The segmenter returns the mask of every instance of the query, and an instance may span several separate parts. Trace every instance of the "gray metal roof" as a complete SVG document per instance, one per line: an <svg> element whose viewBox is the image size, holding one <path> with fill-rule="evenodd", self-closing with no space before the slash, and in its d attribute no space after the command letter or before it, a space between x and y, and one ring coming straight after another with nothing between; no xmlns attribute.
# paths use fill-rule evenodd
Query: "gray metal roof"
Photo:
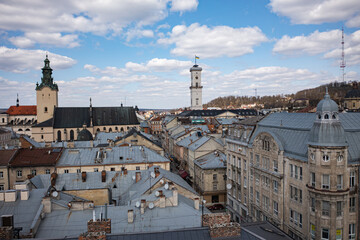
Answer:
<svg viewBox="0 0 360 240"><path fill-rule="evenodd" d="M184 147L188 147L193 142L199 139L200 137L196 134L191 134L188 136L176 143L176 145Z"/></svg>
<svg viewBox="0 0 360 240"><path fill-rule="evenodd" d="M21 136L32 145L35 147L39 148L43 146L38 142L33 139L32 139L26 135Z"/></svg>
<svg viewBox="0 0 360 240"><path fill-rule="evenodd" d="M268 133L272 135L279 146L280 150L284 150L284 155L300 160L307 161L307 152L310 135L310 131L314 123L316 117L316 113L272 113L260 121L250 141L251 145L256 136L262 132ZM340 113L339 116L340 122L345 132L345 139L348 145L348 150L349 154L348 163L360 162L360 113Z"/></svg>
<svg viewBox="0 0 360 240"><path fill-rule="evenodd" d="M97 140L99 144L101 144L108 143L108 139L113 140L115 141L118 137L119 138L123 137L125 133L123 132L98 132L96 135L95 140Z"/></svg>
<svg viewBox="0 0 360 240"><path fill-rule="evenodd" d="M239 123L240 120L237 118L218 118L217 120L220 124L225 125L229 125Z"/></svg>
<svg viewBox="0 0 360 240"><path fill-rule="evenodd" d="M221 152L217 151L214 151L199 158L194 161L195 164L199 167L203 169L214 169L225 168L226 170L226 155Z"/></svg>
<svg viewBox="0 0 360 240"><path fill-rule="evenodd" d="M14 227L21 227L24 229L19 233L23 234L30 233L32 223L36 216L41 204L42 197L44 197L47 189L35 189L29 192L29 200L20 200L20 191L17 191L17 200L14 202L8 202L2 201L0 209L0 215L14 215Z"/></svg>
<svg viewBox="0 0 360 240"><path fill-rule="evenodd" d="M271 224L267 222L255 222L253 223L245 223L241 224L241 240L253 240L258 239L263 240L261 239L272 240L289 240L291 239L288 235L278 228Z"/></svg>
<svg viewBox="0 0 360 240"><path fill-rule="evenodd" d="M143 146L122 146L120 147L111 147L101 148L97 147L91 148L65 149L57 164L58 167L71 166L95 166L127 164L142 163L170 162L170 160L160 155L154 151ZM107 156L104 158L97 158L97 153L103 151L103 156Z"/></svg>

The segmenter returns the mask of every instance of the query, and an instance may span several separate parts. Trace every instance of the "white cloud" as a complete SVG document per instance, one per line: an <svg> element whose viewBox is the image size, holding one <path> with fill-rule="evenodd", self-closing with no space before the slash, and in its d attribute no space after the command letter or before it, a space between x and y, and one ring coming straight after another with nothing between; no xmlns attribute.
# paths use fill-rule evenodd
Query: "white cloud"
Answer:
<svg viewBox="0 0 360 240"><path fill-rule="evenodd" d="M184 25L178 25L173 28L172 32L168 33L168 38L162 38L158 40L158 44L175 44L175 48L170 51L173 55L192 57L196 54L201 57L211 58L222 57L222 56L233 57L241 56L245 54L252 53L254 47L268 40L267 38L258 27L234 28L226 26L220 26L210 27L196 23L195 23L187 27Z"/></svg>
<svg viewBox="0 0 360 240"><path fill-rule="evenodd" d="M273 12L286 17L290 18L292 23L299 24L319 24L328 22L347 21L347 27L360 27L360 21L355 21L360 18L360 5L358 0L348 0L344 1L334 0L290 0L271 0L269 4Z"/></svg>
<svg viewBox="0 0 360 240"><path fill-rule="evenodd" d="M187 11L196 10L198 5L198 1L196 0L172 0L171 7L171 11L177 11L182 12Z"/></svg>
<svg viewBox="0 0 360 240"><path fill-rule="evenodd" d="M154 32L152 30L146 29L141 29L133 28L135 29L130 29L130 30L126 32L126 41L130 42L129 41L135 38L144 38L142 37L153 38L154 36Z"/></svg>
<svg viewBox="0 0 360 240"><path fill-rule="evenodd" d="M43 44L46 45L50 45L60 47L67 47L71 48L79 46L78 37L77 35L73 34L62 35L61 33L42 33L32 32L28 32L23 35L25 36L13 37L9 38L9 41L16 46L22 48L27 48L32 47L37 43Z"/></svg>
<svg viewBox="0 0 360 240"><path fill-rule="evenodd" d="M339 62L341 55L341 30L332 30L327 32L320 32L316 31L312 33L308 36L300 36L290 37L286 35L276 42L273 49L274 53L297 56L302 54L313 55L320 54L324 54L324 58L331 58ZM360 30L348 35L345 35L345 43L344 47L345 53L345 57L346 61L349 66L354 65L360 64Z"/></svg>
<svg viewBox="0 0 360 240"><path fill-rule="evenodd" d="M15 49L9 48L2 46L0 49L0 70L18 73L21 73L36 69L36 70L40 70L43 65L43 61L47 52L40 50L33 50ZM75 60L71 58L52 53L48 53L51 64L52 69L64 69L69 68L75 64L77 64Z"/></svg>
<svg viewBox="0 0 360 240"><path fill-rule="evenodd" d="M151 25L167 17L171 5L171 11L176 11L181 12L194 10L197 6L197 0L187 0L183 2L176 0L171 4L171 0L124 0L120 1L114 0L103 1L97 0L93 1L81 0L64 0L59 4L54 5L45 0L29 1L22 0L16 2L8 1L0 3L0 29L8 31L19 31L24 33L24 36L13 37L11 40L17 46L32 46L36 43L54 44L56 46L74 47L78 45L77 36L78 33L90 33L98 35L118 35L122 33L124 28L131 26L136 28ZM153 35L149 30L144 30L141 36L150 37ZM42 34L46 34L44 39L38 35ZM51 40L52 38L56 42L48 41L45 39Z"/></svg>

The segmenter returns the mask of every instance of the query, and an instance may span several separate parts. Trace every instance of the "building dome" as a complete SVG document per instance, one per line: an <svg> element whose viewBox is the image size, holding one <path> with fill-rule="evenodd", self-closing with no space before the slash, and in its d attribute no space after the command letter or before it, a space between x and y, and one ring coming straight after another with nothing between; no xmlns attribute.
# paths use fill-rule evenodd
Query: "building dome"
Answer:
<svg viewBox="0 0 360 240"><path fill-rule="evenodd" d="M198 66L200 65L195 64L197 65L192 65L194 66L190 68L190 72L195 71L202 71L202 68Z"/></svg>
<svg viewBox="0 0 360 240"><path fill-rule="evenodd" d="M317 106L316 119L310 132L309 143L310 145L321 146L347 146L345 138L345 133L343 128L339 119L338 106L335 101L333 101L327 91L323 100L321 100Z"/></svg>
<svg viewBox="0 0 360 240"><path fill-rule="evenodd" d="M77 140L80 141L88 141L93 140L93 137L91 133L85 128L84 128L78 133Z"/></svg>
<svg viewBox="0 0 360 240"><path fill-rule="evenodd" d="M326 93L323 99L318 103L317 108L317 112L338 112L339 109L337 103L330 98L330 96L326 90Z"/></svg>

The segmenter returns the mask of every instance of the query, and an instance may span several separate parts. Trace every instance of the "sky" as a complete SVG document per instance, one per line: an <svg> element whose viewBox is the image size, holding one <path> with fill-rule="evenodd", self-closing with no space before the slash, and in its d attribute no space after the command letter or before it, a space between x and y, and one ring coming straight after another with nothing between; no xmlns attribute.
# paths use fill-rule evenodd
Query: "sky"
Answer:
<svg viewBox="0 0 360 240"><path fill-rule="evenodd" d="M0 1L0 108L6 108L16 103L16 94L19 94L20 105L36 105L36 82L41 82L43 62L47 53L53 72L53 77L59 88L59 107L88 106L90 96L94 106L118 106L122 103L127 106L137 106L141 108L171 108L186 107L190 105L190 69L194 63L194 55L199 56L197 62L202 68L203 104L220 96L254 96L256 90L257 96L295 93L300 90L336 81L342 81L343 77L340 67L342 26L344 29L345 81L360 80L360 0L120 0L68 0L56 1L34 0Z"/></svg>

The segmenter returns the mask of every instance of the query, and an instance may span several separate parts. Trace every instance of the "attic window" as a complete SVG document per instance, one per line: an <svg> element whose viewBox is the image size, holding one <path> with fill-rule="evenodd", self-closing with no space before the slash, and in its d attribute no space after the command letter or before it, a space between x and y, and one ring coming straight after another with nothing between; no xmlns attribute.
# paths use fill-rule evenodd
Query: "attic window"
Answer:
<svg viewBox="0 0 360 240"><path fill-rule="evenodd" d="M324 119L329 119L329 115L327 114L325 114L324 117Z"/></svg>
<svg viewBox="0 0 360 240"><path fill-rule="evenodd" d="M319 119L321 119L321 115L319 113L318 118Z"/></svg>
<svg viewBox="0 0 360 240"><path fill-rule="evenodd" d="M332 119L336 119L336 115L334 113L332 116Z"/></svg>

